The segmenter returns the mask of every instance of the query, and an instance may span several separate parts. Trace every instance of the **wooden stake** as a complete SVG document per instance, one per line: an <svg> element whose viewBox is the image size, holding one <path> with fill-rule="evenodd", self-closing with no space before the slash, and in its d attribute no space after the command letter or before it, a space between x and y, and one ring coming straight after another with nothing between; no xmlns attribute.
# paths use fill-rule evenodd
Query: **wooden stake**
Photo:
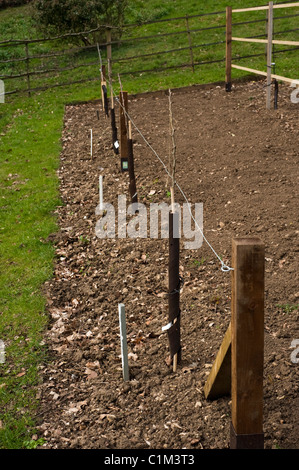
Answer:
<svg viewBox="0 0 299 470"><path fill-rule="evenodd" d="M180 308L179 304L180 300L179 285L180 285L179 266L179 238L177 238L173 235L179 235L173 233L174 228L178 232L179 227L178 226L179 220L178 215L175 211L175 201L174 192L175 180L176 158L175 129L174 131L172 108L171 91L169 88L169 107L170 129L172 148L172 152L170 152L171 182L170 193L171 191L171 211L169 219L169 320L174 323L172 327L169 331L169 336L172 350L175 351L173 355L173 372L176 372L178 362L181 356L180 339Z"/></svg>
<svg viewBox="0 0 299 470"><path fill-rule="evenodd" d="M232 87L231 78L232 50L232 8L233 7L230 6L226 7L226 76L225 80L226 84L226 91L229 92L231 91L231 85Z"/></svg>
<svg viewBox="0 0 299 470"><path fill-rule="evenodd" d="M231 394L231 323L226 332L223 340L207 380L204 387L204 392L206 399L216 399Z"/></svg>
<svg viewBox="0 0 299 470"><path fill-rule="evenodd" d="M122 363L123 377L124 381L128 381L129 379L128 353L127 342L126 323L125 312L125 308L124 304L120 304L118 305L119 311L119 319L120 329L121 351Z"/></svg>
<svg viewBox="0 0 299 470"><path fill-rule="evenodd" d="M171 192L171 200L172 212L174 215L175 210L174 207L175 202L174 195L174 186L172 185L170 190ZM177 370L178 358L178 354L176 353L173 358L173 372L176 372ZM176 273L177 281L178 279L178 283L177 286L179 283L179 268ZM177 320L177 318L175 318L173 322L174 326L176 324ZM179 260L179 253L175 253L175 257L176 255ZM179 311L179 304L178 306L178 313ZM170 292L172 292L171 290ZM179 248L178 249L179 251ZM179 300L178 301L179 303Z"/></svg>
<svg viewBox="0 0 299 470"><path fill-rule="evenodd" d="M131 198L131 202L133 203L137 203L138 202L136 186L135 171L134 166L134 162L133 145L132 136L131 121L129 120L129 129L128 150L128 154L129 176L129 190Z"/></svg>
<svg viewBox="0 0 299 470"><path fill-rule="evenodd" d="M232 272L232 316L231 320L232 350L232 385L231 389L232 407L231 438L231 448L263 448L263 363L264 341L264 265L265 253L264 244L257 238L242 238L233 240L232 249L232 264L234 268Z"/></svg>
<svg viewBox="0 0 299 470"><path fill-rule="evenodd" d="M122 91L119 95L119 100L121 104L120 107L120 154L121 158L123 158L127 159L128 157L128 144L127 139L128 141L127 132L127 125L126 112L128 112L128 94L126 91Z"/></svg>
<svg viewBox="0 0 299 470"><path fill-rule="evenodd" d="M271 105L271 93L272 71L272 51L273 29L273 1L271 1L270 3L269 1L268 22L268 36L267 41L268 39L267 48L267 81L266 106L270 111Z"/></svg>
<svg viewBox="0 0 299 470"><path fill-rule="evenodd" d="M103 85L105 85L104 76L104 69L105 71L104 65L101 65L101 89L102 103L102 107L103 111L105 111L105 107L104 92Z"/></svg>

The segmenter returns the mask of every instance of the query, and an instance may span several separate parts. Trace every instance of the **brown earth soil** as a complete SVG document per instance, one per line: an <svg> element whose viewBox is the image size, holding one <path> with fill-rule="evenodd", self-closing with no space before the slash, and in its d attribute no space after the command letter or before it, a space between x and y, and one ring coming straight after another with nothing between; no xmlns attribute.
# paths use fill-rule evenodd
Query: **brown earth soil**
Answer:
<svg viewBox="0 0 299 470"><path fill-rule="evenodd" d="M167 334L160 329L168 323L168 239L100 239L94 234L98 217L95 210L99 202L99 174L104 175L104 200L117 206L117 195L128 194L128 173L120 171L120 157L113 154L110 120L106 119L99 102L66 106L59 175L63 205L57 209L60 231L51 237L57 252L54 276L45 286L50 321L45 341L49 349L49 361L41 366L39 432L46 441L43 448L121 449L228 449L231 417L230 396L211 401L205 399L203 388L230 320L231 274L222 272L220 263L206 242L197 250L187 250L181 241L180 270L184 283L181 294L181 326L182 360L175 374L167 363L169 348ZM193 87L173 91L172 101L177 155L176 178L191 203L202 202L204 210L203 231L218 254L230 265L232 237L258 236L266 246L265 293L264 417L265 448L298 448L298 382L299 364L291 360L292 341L298 337L298 302L299 294L296 259L298 230L297 167L299 142L298 121L298 104L290 103L291 87L280 87L278 110L266 111L264 80L234 85L232 93L226 93L221 86ZM163 91L129 97L129 112L134 122L167 165L170 150L168 97ZM151 202L169 202L167 178L162 164L133 127L134 151L138 199L148 207ZM118 303L125 303L127 323L130 381L125 383L122 377ZM93 128L93 160L90 156L90 128ZM176 190L176 202L184 203L182 196Z"/></svg>

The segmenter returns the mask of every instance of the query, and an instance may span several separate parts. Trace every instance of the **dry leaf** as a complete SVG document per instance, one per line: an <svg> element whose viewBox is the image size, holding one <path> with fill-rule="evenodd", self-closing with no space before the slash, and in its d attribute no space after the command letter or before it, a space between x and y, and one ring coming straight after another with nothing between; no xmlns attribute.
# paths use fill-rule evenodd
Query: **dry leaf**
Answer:
<svg viewBox="0 0 299 470"><path fill-rule="evenodd" d="M105 418L109 420L107 421L111 421L110 422L114 420L115 418L116 420L116 416L112 414L101 414L100 417L101 420L105 419Z"/></svg>
<svg viewBox="0 0 299 470"><path fill-rule="evenodd" d="M138 358L138 355L131 352L128 354L128 358L130 359L131 357L135 363Z"/></svg>
<svg viewBox="0 0 299 470"><path fill-rule="evenodd" d="M94 361L96 362L88 362L86 365L86 366L88 369L92 369L98 367L99 367L99 361Z"/></svg>
<svg viewBox="0 0 299 470"><path fill-rule="evenodd" d="M17 377L21 377L25 375L26 373L26 372L23 368L22 373L21 371L18 375L17 373Z"/></svg>
<svg viewBox="0 0 299 470"><path fill-rule="evenodd" d="M79 409L75 407L72 407L70 408L65 412L70 414L74 413L76 413L80 410Z"/></svg>
<svg viewBox="0 0 299 470"><path fill-rule="evenodd" d="M86 368L85 373L87 376L88 374L88 379L92 379L97 377L99 375L96 372L88 368Z"/></svg>

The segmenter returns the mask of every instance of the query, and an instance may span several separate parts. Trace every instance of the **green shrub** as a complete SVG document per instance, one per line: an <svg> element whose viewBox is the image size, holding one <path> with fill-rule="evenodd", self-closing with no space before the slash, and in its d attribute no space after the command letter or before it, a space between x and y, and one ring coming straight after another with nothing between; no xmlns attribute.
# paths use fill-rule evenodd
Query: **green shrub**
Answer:
<svg viewBox="0 0 299 470"><path fill-rule="evenodd" d="M121 26L124 20L124 15L128 0L38 0L34 0L33 5L33 12L34 18L39 29L48 36L52 34L57 34L76 33L96 29L102 25ZM94 42L99 41L99 34L93 36ZM85 42L91 42L85 37L80 38Z"/></svg>
<svg viewBox="0 0 299 470"><path fill-rule="evenodd" d="M19 6L25 4L30 3L31 0L0 0L0 9L11 7Z"/></svg>

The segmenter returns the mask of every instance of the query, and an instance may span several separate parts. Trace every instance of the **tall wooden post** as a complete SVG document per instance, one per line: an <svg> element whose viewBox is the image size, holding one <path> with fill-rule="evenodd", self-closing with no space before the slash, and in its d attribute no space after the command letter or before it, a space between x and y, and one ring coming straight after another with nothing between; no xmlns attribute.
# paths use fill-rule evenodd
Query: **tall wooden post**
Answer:
<svg viewBox="0 0 299 470"><path fill-rule="evenodd" d="M272 50L273 28L273 1L271 1L270 3L269 1L268 20L268 33L267 54L267 86L266 103L267 109L271 109L271 92L272 70Z"/></svg>
<svg viewBox="0 0 299 470"><path fill-rule="evenodd" d="M126 114L128 111L128 94L125 90L119 93L120 111L120 147L121 167L122 171L128 170L128 137L127 122L127 118Z"/></svg>
<svg viewBox="0 0 299 470"><path fill-rule="evenodd" d="M225 80L226 84L226 91L229 92L231 91L231 72L232 66L231 68L232 62L232 8L233 7L230 6L226 7L226 76Z"/></svg>
<svg viewBox="0 0 299 470"><path fill-rule="evenodd" d="M257 238L241 238L232 240L232 264L234 269L232 273L232 307L231 330L231 359L232 363L231 374L231 389L232 411L230 448L235 449L260 449L264 447L263 423L263 365L264 343L264 263L265 255L264 244Z"/></svg>

